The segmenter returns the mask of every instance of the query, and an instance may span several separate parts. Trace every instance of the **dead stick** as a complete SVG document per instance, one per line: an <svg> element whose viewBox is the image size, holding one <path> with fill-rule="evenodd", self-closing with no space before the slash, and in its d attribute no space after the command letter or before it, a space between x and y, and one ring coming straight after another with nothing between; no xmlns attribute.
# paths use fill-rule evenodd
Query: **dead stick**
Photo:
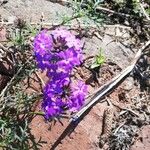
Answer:
<svg viewBox="0 0 150 150"><path fill-rule="evenodd" d="M3 49L6 53L8 50L4 45L3 47L2 43L0 43L0 49Z"/></svg>
<svg viewBox="0 0 150 150"><path fill-rule="evenodd" d="M45 87L45 83L41 77L38 72L35 72L36 75L42 84L43 87Z"/></svg>
<svg viewBox="0 0 150 150"><path fill-rule="evenodd" d="M140 6L142 11L146 18L146 19L150 21L150 17L149 16L145 10L142 4L140 2Z"/></svg>
<svg viewBox="0 0 150 150"><path fill-rule="evenodd" d="M139 50L136 54L133 61L132 62L130 66L129 66L120 73L120 74L115 77L109 82L104 85L105 86L100 87L93 97L91 99L89 103L88 103L79 110L80 111L76 113L70 120L71 121L75 121L82 116L83 113L84 115L84 111L85 112L90 108L98 101L107 94L108 94L108 92L114 89L117 84L118 86L118 83L130 73L134 68L134 67L141 56L143 51L150 43L150 41L149 41L140 49Z"/></svg>
<svg viewBox="0 0 150 150"><path fill-rule="evenodd" d="M19 69L15 75L13 77L8 83L5 88L4 88L0 94L0 98L2 98L5 94L7 90L8 92L8 90L11 86L13 82L17 77L18 75L22 70L26 64L23 65L23 66L19 68Z"/></svg>
<svg viewBox="0 0 150 150"><path fill-rule="evenodd" d="M131 15L127 14L114 11L100 6L98 6L97 5L96 10L100 10L103 11L117 15L127 17L131 17Z"/></svg>
<svg viewBox="0 0 150 150"><path fill-rule="evenodd" d="M90 25L80 24L80 27L83 28L95 28L93 29L101 27L104 28L116 28L116 27L125 29L129 29L130 31L131 27L117 24L111 25L106 25L104 24L100 26L96 25ZM42 27L47 27L58 26L61 25L56 23L54 24L55 23L46 22L42 22ZM70 26L74 28L79 28L79 25L78 24L74 25L76 24L63 24L63 26L67 26L70 27ZM10 25L14 25L14 22L0 22L0 25L7 25L5 26ZM39 25L39 23L34 22L32 22L28 24L32 25Z"/></svg>

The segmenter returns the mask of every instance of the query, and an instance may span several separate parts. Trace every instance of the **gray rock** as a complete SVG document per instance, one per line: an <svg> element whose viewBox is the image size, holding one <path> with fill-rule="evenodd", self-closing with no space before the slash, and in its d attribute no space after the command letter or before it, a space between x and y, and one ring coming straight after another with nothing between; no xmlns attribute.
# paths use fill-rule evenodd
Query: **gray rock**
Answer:
<svg viewBox="0 0 150 150"><path fill-rule="evenodd" d="M134 84L134 79L131 77L130 77L126 78L126 79L123 83L122 89L123 88L125 90L129 91L133 88Z"/></svg>

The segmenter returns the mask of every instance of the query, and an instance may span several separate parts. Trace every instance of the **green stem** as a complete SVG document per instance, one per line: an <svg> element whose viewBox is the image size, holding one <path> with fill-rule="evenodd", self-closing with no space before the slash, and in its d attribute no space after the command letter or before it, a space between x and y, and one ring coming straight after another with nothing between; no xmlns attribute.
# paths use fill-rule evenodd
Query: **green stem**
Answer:
<svg viewBox="0 0 150 150"><path fill-rule="evenodd" d="M29 112L29 114L31 114L35 115L33 114L38 115L42 115L42 116L46 113L42 112Z"/></svg>

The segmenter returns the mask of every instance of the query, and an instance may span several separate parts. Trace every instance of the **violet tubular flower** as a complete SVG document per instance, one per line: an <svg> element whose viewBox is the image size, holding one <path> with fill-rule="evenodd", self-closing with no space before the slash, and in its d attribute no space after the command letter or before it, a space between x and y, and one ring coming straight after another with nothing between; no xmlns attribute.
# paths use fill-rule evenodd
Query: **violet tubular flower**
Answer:
<svg viewBox="0 0 150 150"><path fill-rule="evenodd" d="M60 84L56 84L52 81L51 81L45 86L44 90L44 94L42 106L43 110L45 113L45 118L48 119L59 116L63 111L63 107L66 105L64 101L63 102L61 97L63 93L63 89Z"/></svg>
<svg viewBox="0 0 150 150"><path fill-rule="evenodd" d="M77 81L79 82L75 85L76 84L71 84L71 89L70 102L69 100L68 104L70 111L75 112L79 110L84 103L85 97L87 93L87 85L86 85L81 81Z"/></svg>
<svg viewBox="0 0 150 150"><path fill-rule="evenodd" d="M51 36L46 32L48 31L44 30L42 31L35 37L33 47L34 45L34 51L36 60L39 68L43 70L45 69L51 56L51 50L53 46L53 42Z"/></svg>
<svg viewBox="0 0 150 150"><path fill-rule="evenodd" d="M55 117L59 116L63 111L62 106L64 105L61 100L56 100L58 101L54 102L49 99L50 100L43 100L42 106L43 110L45 113L45 118L48 120Z"/></svg>
<svg viewBox="0 0 150 150"><path fill-rule="evenodd" d="M71 32L65 29L61 28L58 28L56 29L55 30L51 32L51 34L54 38L56 40L59 38L66 39L68 37L69 38L70 37L74 37L73 33L72 35Z"/></svg>
<svg viewBox="0 0 150 150"><path fill-rule="evenodd" d="M57 63L59 67L64 69L65 70L70 71L76 66L80 65L82 60L80 54L77 54L79 53L72 48L71 48L69 49L68 49L65 51L60 52L59 55L61 59L61 60L57 62Z"/></svg>
<svg viewBox="0 0 150 150"><path fill-rule="evenodd" d="M37 63L37 67L41 69L42 70L46 70L49 80L48 82L44 88L43 93L43 97L42 108L45 113L45 118L48 119L59 116L64 110L64 108L68 108L71 112L74 112L80 109L80 107L84 104L85 96L87 92L87 86L81 81L80 80L77 84L73 84L71 78L71 74L74 67L78 66L82 63L83 59L82 49L83 45L84 44L69 31L61 28L58 28L53 31L49 33L45 30L40 32L35 38L34 43L34 52Z"/></svg>
<svg viewBox="0 0 150 150"><path fill-rule="evenodd" d="M71 32L66 30L62 28L59 28L53 31L51 32L53 33L51 33L53 37L55 40L56 41L63 41L63 45L65 40L65 46L67 46L69 48L74 48L74 49L79 51L81 50L82 52L83 42L82 44L81 40L77 39L72 33L71 35Z"/></svg>

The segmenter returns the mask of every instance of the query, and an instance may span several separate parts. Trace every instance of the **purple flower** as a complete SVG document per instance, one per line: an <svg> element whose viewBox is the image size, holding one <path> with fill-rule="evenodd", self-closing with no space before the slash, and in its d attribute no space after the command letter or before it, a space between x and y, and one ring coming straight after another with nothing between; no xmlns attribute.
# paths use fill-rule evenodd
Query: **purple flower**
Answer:
<svg viewBox="0 0 150 150"><path fill-rule="evenodd" d="M35 37L34 42L34 48L35 52L40 53L41 56L42 54L42 56L47 53L49 53L52 48L53 45L52 38L47 32L48 31L44 30L42 31Z"/></svg>
<svg viewBox="0 0 150 150"><path fill-rule="evenodd" d="M50 68L50 65L49 60L51 59L51 55L49 54L40 55L40 53L35 52L35 55L37 62L38 69L39 68L43 70L47 69L45 68Z"/></svg>
<svg viewBox="0 0 150 150"><path fill-rule="evenodd" d="M51 34L54 38L56 40L59 38L63 38L64 39L68 37L75 37L73 36L75 35L71 34L72 33L67 30L62 28L58 28L56 29L55 30L51 32Z"/></svg>
<svg viewBox="0 0 150 150"><path fill-rule="evenodd" d="M62 51L59 53L59 57L63 59L57 62L57 63L59 67L64 69L65 70L69 70L67 71L74 69L72 68L81 64L82 57L81 54L76 51L72 48L67 49L66 51Z"/></svg>
<svg viewBox="0 0 150 150"><path fill-rule="evenodd" d="M49 61L51 58L51 50L53 46L53 42L51 36L47 33L48 32L44 30L42 31L35 37L34 42L34 51L37 62L38 67L43 70L48 67L46 66L49 65Z"/></svg>
<svg viewBox="0 0 150 150"><path fill-rule="evenodd" d="M70 96L70 102L69 100L68 105L70 109L70 111L74 111L72 112L79 110L79 109L84 103L85 97L87 93L87 85L86 85L81 81L77 81L79 82L75 85L73 84L69 85L71 86L71 90L72 92Z"/></svg>
<svg viewBox="0 0 150 150"><path fill-rule="evenodd" d="M48 119L59 116L64 110L64 108L69 108L70 111L77 111L83 105L84 101L87 91L87 86L81 81L80 80L77 84L73 84L71 81L71 73L74 67L75 67L81 64L83 60L82 59L83 56L82 51L83 43L78 39L69 31L66 30L62 28L57 28L49 34L46 30L42 31L35 37L34 44L34 52L37 63L38 68L42 69L47 71L47 76L49 77L49 81L44 88L43 93L43 99L42 108L45 113L45 118Z"/></svg>
<svg viewBox="0 0 150 150"><path fill-rule="evenodd" d="M61 99L56 99L56 101L54 102L50 99L48 100L44 100L42 104L42 107L45 113L45 118L48 119L55 117L56 117L62 113L63 112L63 108L64 104Z"/></svg>
<svg viewBox="0 0 150 150"><path fill-rule="evenodd" d="M81 50L83 46L83 43L72 34L71 33L71 32L66 30L62 28L58 28L55 30L51 32L53 33L51 33L55 40L58 41L63 41L63 45L65 42L65 45L69 48L74 48L76 50Z"/></svg>
<svg viewBox="0 0 150 150"><path fill-rule="evenodd" d="M61 85L62 87L68 85L70 82L70 74L67 72L69 71L63 72L58 69L54 70L52 70L47 72L47 76L52 80L53 80L53 83L54 81L56 85L57 83Z"/></svg>
<svg viewBox="0 0 150 150"><path fill-rule="evenodd" d="M72 83L70 86L71 86L71 89L74 94L81 93L85 96L87 93L87 85L85 85L83 81L80 80L75 84Z"/></svg>
<svg viewBox="0 0 150 150"><path fill-rule="evenodd" d="M82 42L78 39L74 37L68 37L64 40L66 40L66 45L70 48L76 48L74 49L80 51L82 49L83 45L83 43L80 43Z"/></svg>

